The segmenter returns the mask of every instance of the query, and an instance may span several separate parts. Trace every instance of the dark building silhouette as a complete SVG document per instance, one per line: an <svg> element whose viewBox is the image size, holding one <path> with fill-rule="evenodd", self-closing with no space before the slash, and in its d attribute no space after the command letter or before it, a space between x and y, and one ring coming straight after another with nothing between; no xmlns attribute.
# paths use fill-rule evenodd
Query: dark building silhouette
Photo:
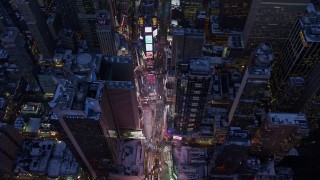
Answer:
<svg viewBox="0 0 320 180"><path fill-rule="evenodd" d="M27 1L23 0L18 0L17 3L19 11L23 14L24 20L26 22L27 26L31 33L33 38L34 38L36 45L40 51L43 56L47 59L51 59L53 57L55 49L55 44L53 39L50 33L50 31L46 23L46 19L40 9L38 4L36 0L31 0Z"/></svg>
<svg viewBox="0 0 320 180"><path fill-rule="evenodd" d="M278 54L284 43L287 39L290 32L295 22L297 17L301 17L304 13L310 0L284 0L280 1L276 0L253 0L250 9L245 26L243 32L243 39L246 49L247 53L251 53L258 44L262 42L272 42L273 49L275 54Z"/></svg>
<svg viewBox="0 0 320 180"><path fill-rule="evenodd" d="M251 2L251 0L221 0L220 3L220 8L219 23L221 28L224 29L228 29L233 30L242 31L245 25L248 13L249 13Z"/></svg>
<svg viewBox="0 0 320 180"><path fill-rule="evenodd" d="M319 61L320 47L319 23L318 25L319 18L316 14L316 11L312 7L308 7L309 13L305 16L296 20L296 22L286 42L281 51L279 59L275 64L272 76L271 86L275 107L277 110L291 112L305 112L309 116L314 118L308 118L310 120L319 118L319 113L317 113L320 107L317 102L319 102L319 79L320 75L319 70L320 65ZM295 105L299 103L299 106Z"/></svg>

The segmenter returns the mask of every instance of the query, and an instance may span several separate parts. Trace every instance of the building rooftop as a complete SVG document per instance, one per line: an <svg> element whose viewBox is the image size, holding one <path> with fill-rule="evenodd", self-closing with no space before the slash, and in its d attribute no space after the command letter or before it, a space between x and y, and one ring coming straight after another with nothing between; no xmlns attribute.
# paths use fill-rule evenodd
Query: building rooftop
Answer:
<svg viewBox="0 0 320 180"><path fill-rule="evenodd" d="M243 130L239 127L230 127L226 142L226 145L232 145L245 146L249 146L251 145L250 141L249 132L248 130Z"/></svg>
<svg viewBox="0 0 320 180"><path fill-rule="evenodd" d="M303 36L305 41L308 42L320 42L320 15L319 17L320 12L318 10L316 13L314 12L309 13L303 17L299 19L300 25L302 26Z"/></svg>
<svg viewBox="0 0 320 180"><path fill-rule="evenodd" d="M269 113L268 116L268 120L271 124L276 125L293 125L297 126L301 129L308 129L308 125L307 118L305 114L287 113Z"/></svg>
<svg viewBox="0 0 320 180"><path fill-rule="evenodd" d="M58 83L58 86L54 95L53 100L48 104L52 108L58 107L61 110L70 110L67 115L72 115L74 110L75 115L79 115L87 117L98 118L101 111L99 103L101 96L104 81L90 82L86 82L70 81L67 79L63 79L55 78Z"/></svg>
<svg viewBox="0 0 320 180"><path fill-rule="evenodd" d="M26 124L26 129L25 131L29 133L38 133L41 123L41 118L30 118L27 125Z"/></svg>
<svg viewBox="0 0 320 180"><path fill-rule="evenodd" d="M250 75L267 75L269 77L271 74L271 68L269 67L250 67L249 66L248 71Z"/></svg>
<svg viewBox="0 0 320 180"><path fill-rule="evenodd" d="M16 161L16 166L13 171L14 173L19 174L46 174L50 177L67 176L76 176L79 170L79 165L75 158L69 149L67 148L65 143L61 141L51 140L32 140L28 139L24 141L22 148L22 152L30 152L28 153L21 153L18 157Z"/></svg>
<svg viewBox="0 0 320 180"><path fill-rule="evenodd" d="M198 58L191 58L190 60L190 64L189 68L190 74L195 75L209 75L211 72L210 59L205 57L200 57Z"/></svg>
<svg viewBox="0 0 320 180"><path fill-rule="evenodd" d="M144 147L140 140L129 140L131 141L126 141L122 143L121 142L121 147L119 157L121 157L121 164L123 172L126 175L139 175L139 176L143 174L144 154Z"/></svg>
<svg viewBox="0 0 320 180"><path fill-rule="evenodd" d="M271 43L265 42L264 43L260 43L257 48L256 48L254 52L255 62L255 66L262 67L269 67L271 64L274 58L274 53L273 55L272 47Z"/></svg>
<svg viewBox="0 0 320 180"><path fill-rule="evenodd" d="M301 77L291 77L289 78L291 85L296 86L304 86L305 84L305 79Z"/></svg>

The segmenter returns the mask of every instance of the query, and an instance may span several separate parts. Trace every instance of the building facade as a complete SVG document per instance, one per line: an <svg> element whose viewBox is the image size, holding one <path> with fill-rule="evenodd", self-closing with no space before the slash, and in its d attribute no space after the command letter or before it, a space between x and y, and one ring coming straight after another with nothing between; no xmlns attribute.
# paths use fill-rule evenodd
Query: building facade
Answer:
<svg viewBox="0 0 320 180"><path fill-rule="evenodd" d="M97 35L100 46L100 50L103 55L113 56L117 55L117 51L115 35L114 29L112 25L110 14L108 11L104 10L105 11L98 11L96 14L97 17L96 30Z"/></svg>
<svg viewBox="0 0 320 180"><path fill-rule="evenodd" d="M176 67L176 71L179 71L179 75L176 80L177 81L176 88L176 98L175 111L176 115L175 120L175 130L177 134L186 135L193 135L200 134L202 127L201 128L202 121L206 116L206 111L208 96L211 91L212 81L212 71L209 58L202 57L204 58L188 58L185 63L181 63L179 67ZM212 126L209 131L209 135L213 131Z"/></svg>

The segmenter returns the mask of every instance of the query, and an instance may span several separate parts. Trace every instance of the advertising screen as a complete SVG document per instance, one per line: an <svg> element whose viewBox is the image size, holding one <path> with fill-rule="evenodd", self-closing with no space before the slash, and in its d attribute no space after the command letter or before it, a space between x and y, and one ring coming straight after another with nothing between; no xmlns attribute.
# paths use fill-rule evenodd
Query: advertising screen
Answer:
<svg viewBox="0 0 320 180"><path fill-rule="evenodd" d="M148 59L152 59L153 57L153 52L146 52L146 58Z"/></svg>
<svg viewBox="0 0 320 180"><path fill-rule="evenodd" d="M152 44L146 44L146 51L153 51L153 47Z"/></svg>
<svg viewBox="0 0 320 180"><path fill-rule="evenodd" d="M153 37L156 37L158 34L158 30L156 28L153 32Z"/></svg>
<svg viewBox="0 0 320 180"><path fill-rule="evenodd" d="M151 35L147 35L146 37L145 35L145 43L148 44L152 44L153 40Z"/></svg>
<svg viewBox="0 0 320 180"><path fill-rule="evenodd" d="M151 33L152 31L152 27L145 27L145 33Z"/></svg>
<svg viewBox="0 0 320 180"><path fill-rule="evenodd" d="M175 140L182 140L182 137L174 135L173 138Z"/></svg>

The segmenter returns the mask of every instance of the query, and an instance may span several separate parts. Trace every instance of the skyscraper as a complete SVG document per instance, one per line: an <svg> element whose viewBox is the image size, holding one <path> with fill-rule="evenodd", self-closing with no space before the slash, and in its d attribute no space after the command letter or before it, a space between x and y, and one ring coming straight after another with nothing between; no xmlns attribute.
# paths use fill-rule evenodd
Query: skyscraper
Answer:
<svg viewBox="0 0 320 180"><path fill-rule="evenodd" d="M182 63L176 67L176 71L180 72L178 78L177 76L175 114L176 112L175 123L175 128L176 134L184 135L205 134L202 130L206 128L201 126L202 122L206 117L206 112L208 96L210 92L212 84L212 70L210 64L210 59L207 57L202 57L198 58L194 57L195 58L188 58ZM209 128L209 134L214 130Z"/></svg>
<svg viewBox="0 0 320 180"><path fill-rule="evenodd" d="M205 35L203 30L196 29L192 29L174 28L173 30L172 53L172 57L173 61L172 62L172 66L176 66L182 61L186 58L191 57L198 57L202 55L202 50L205 38Z"/></svg>
<svg viewBox="0 0 320 180"><path fill-rule="evenodd" d="M278 54L278 52L281 48L286 40L297 17L299 17L303 15L310 0L280 0L282 1L274 0L253 0L250 9L244 29L243 34L243 39L248 53L252 52L253 49L261 42L272 42L273 49L275 54Z"/></svg>
<svg viewBox="0 0 320 180"><path fill-rule="evenodd" d="M110 172L116 168L119 163L118 161L117 152L119 152L118 135L109 131L107 123L109 121L113 121L108 113L111 109L106 109L104 104L109 104L104 100L109 96L106 92L104 82L88 82L78 81L60 80L53 99L49 104L54 113L53 123L58 131L62 139L69 145L85 170L90 174L93 179L107 177Z"/></svg>
<svg viewBox="0 0 320 180"><path fill-rule="evenodd" d="M101 53L104 55L113 56L117 54L117 50L116 43L115 34L112 23L110 19L110 14L107 10L96 11L96 16L97 20L96 25L96 30L98 39L100 46Z"/></svg>
<svg viewBox="0 0 320 180"><path fill-rule="evenodd" d="M100 72L98 77L100 80L96 82L88 82L84 79L78 79L71 75L69 79L58 79L58 85L53 99L49 104L55 114L53 121L62 137L65 142L69 143L79 160L93 178L99 178L107 177L110 172L117 169L120 162L119 153L119 143L122 138L127 138L126 134L135 131L141 131L140 119L134 79L133 64L130 57L120 56L104 57L98 69ZM89 55L84 53L78 57L78 62L86 62Z"/></svg>
<svg viewBox="0 0 320 180"><path fill-rule="evenodd" d="M55 44L50 32L46 23L46 20L43 13L42 13L36 0L17 0L17 3L19 10L23 15L25 21L36 43L36 45L40 51L44 58L51 59L53 56L55 49Z"/></svg>
<svg viewBox="0 0 320 180"><path fill-rule="evenodd" d="M133 63L131 58L127 56L112 56L108 57L106 56L102 62L100 70L101 70L101 79L106 81L106 90L108 94L106 101L110 103L110 111L112 108L112 113L114 117L114 124L118 126L118 129L114 129L118 135L121 135L124 131L129 130L141 130L137 97L134 76L134 68ZM111 112L108 114L111 115Z"/></svg>
<svg viewBox="0 0 320 180"><path fill-rule="evenodd" d="M94 1L88 0L75 0L75 9L77 9L81 33L82 33L83 37L87 42L88 47L90 52L98 52L100 49L99 42L96 29L97 19L96 12L102 10L106 10L110 13L110 18L108 23L113 29L115 26L115 19L114 21L115 13L115 2L112 0L105 1L101 0Z"/></svg>
<svg viewBox="0 0 320 180"><path fill-rule="evenodd" d="M320 76L319 69L320 42L319 29L319 19L314 8L309 8L309 13L305 16L296 20L296 22L281 52L279 60L275 62L271 83L272 93L277 110L293 112L301 111L302 112L309 108L319 107L314 99L319 91L319 82L318 80ZM299 78L306 82L302 84L304 90L298 90L302 93L296 94L294 98L290 93L284 94L288 89L286 85L290 78L296 79ZM283 102L290 102L292 99L296 103L288 103L284 104ZM293 87L301 89L301 85ZM295 105L299 103L299 107ZM312 115L308 113L307 116Z"/></svg>

